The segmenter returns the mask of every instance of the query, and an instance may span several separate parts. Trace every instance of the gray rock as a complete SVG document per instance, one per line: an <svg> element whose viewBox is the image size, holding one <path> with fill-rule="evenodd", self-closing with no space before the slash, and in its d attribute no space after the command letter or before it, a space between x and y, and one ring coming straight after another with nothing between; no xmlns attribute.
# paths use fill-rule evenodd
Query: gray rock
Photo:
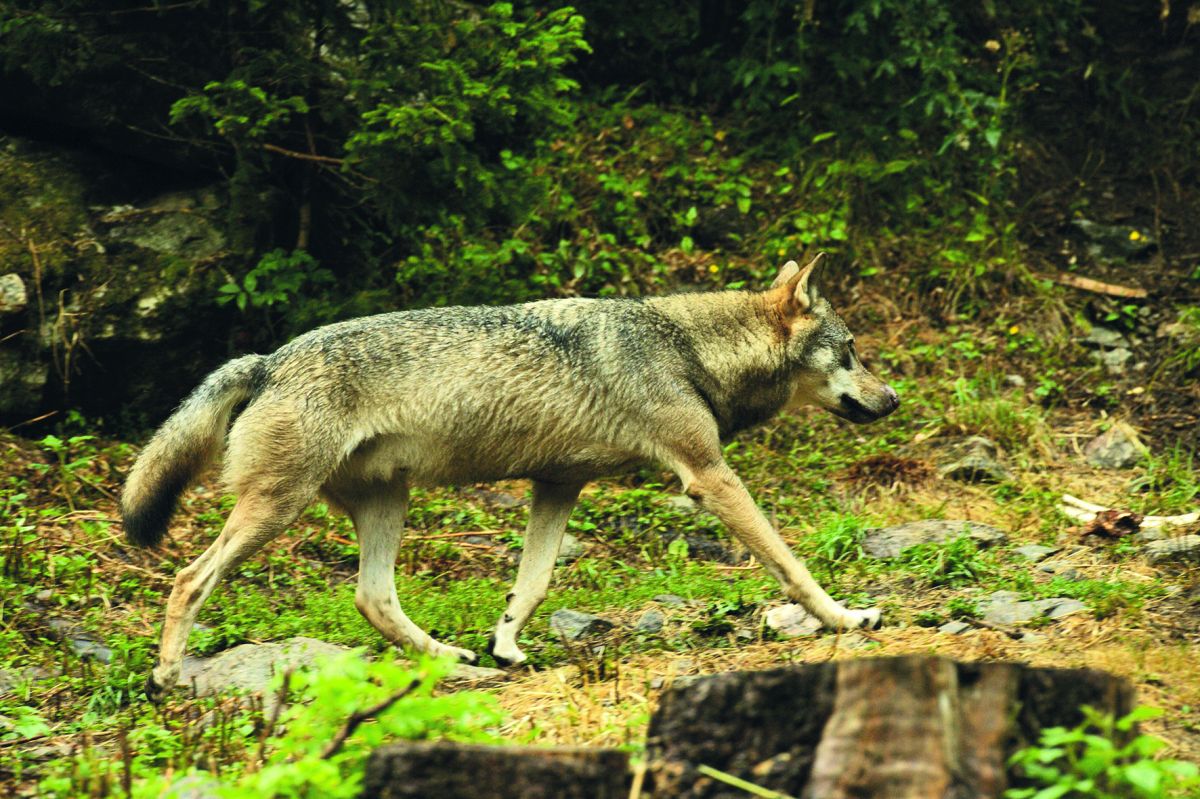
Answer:
<svg viewBox="0 0 1200 799"><path fill-rule="evenodd" d="M7 345L0 348L0 414L21 415L34 412L41 408L44 389L49 379L50 369L50 362L40 362L32 358L15 347Z"/></svg>
<svg viewBox="0 0 1200 799"><path fill-rule="evenodd" d="M1089 607L1083 602L1076 599L1067 599L1047 609L1044 613L1052 619L1057 619L1080 612L1087 611Z"/></svg>
<svg viewBox="0 0 1200 799"><path fill-rule="evenodd" d="M765 615L765 622L767 627L773 630L782 638L794 638L814 635L822 630L823 625L816 617L811 615L801 606L797 604L786 604L768 610Z"/></svg>
<svg viewBox="0 0 1200 799"><path fill-rule="evenodd" d="M234 690L252 693L264 693L264 701L272 702L273 698L268 690L275 672L291 669L310 668L319 658L340 654L348 650L344 647L308 637L294 637L283 641L258 644L243 644L206 658L184 657L180 682L183 687L194 687L198 696L208 696Z"/></svg>
<svg viewBox="0 0 1200 799"><path fill-rule="evenodd" d="M634 629L638 632L648 634L657 634L663 629L665 622L665 615L660 611L652 609L643 613L639 618Z"/></svg>
<svg viewBox="0 0 1200 799"><path fill-rule="evenodd" d="M28 294L24 282L20 276L14 273L0 274L0 315L19 313L27 307L28 301Z"/></svg>
<svg viewBox="0 0 1200 799"><path fill-rule="evenodd" d="M1193 534L1179 536L1152 541L1143 546L1143 552L1152 563L1178 562L1200 560L1200 535Z"/></svg>
<svg viewBox="0 0 1200 799"><path fill-rule="evenodd" d="M1088 463L1099 468L1116 469L1125 469L1136 465L1148 451L1133 428L1124 422L1116 422L1106 431L1088 442L1083 449Z"/></svg>
<svg viewBox="0 0 1200 799"><path fill-rule="evenodd" d="M552 631L568 641L575 641L587 636L602 633L612 628L613 623L596 615L567 609L561 609L554 612L550 618L549 625Z"/></svg>
<svg viewBox="0 0 1200 799"><path fill-rule="evenodd" d="M964 482L1005 482L1012 479L1012 474L1001 460L1001 451L996 443L982 436L973 436L948 445L938 472L941 477Z"/></svg>
<svg viewBox="0 0 1200 799"><path fill-rule="evenodd" d="M957 520L923 520L882 528L874 528L867 531L863 540L863 550L874 558L893 558L909 547L924 543L944 543L965 534L972 538L981 548L1003 543L1007 540L1006 534L992 526L976 522Z"/></svg>
<svg viewBox="0 0 1200 799"><path fill-rule="evenodd" d="M573 562L586 554L586 548L572 533L565 533L563 537L557 558L557 564L564 565Z"/></svg>
<svg viewBox="0 0 1200 799"><path fill-rule="evenodd" d="M979 604L984 620L996 624L1019 624L1044 616L1056 619L1087 609L1085 605L1077 600L1062 597L1033 600L1019 600L1020 594L1012 591L996 591Z"/></svg>
<svg viewBox="0 0 1200 799"><path fill-rule="evenodd" d="M453 671L445 678L445 682L473 682L497 680L506 680L511 677L510 672L500 669L481 667L458 662L454 667Z"/></svg>
<svg viewBox="0 0 1200 799"><path fill-rule="evenodd" d="M960 635L972 629L971 625L965 622L958 620L952 620L940 626L938 629L941 632L953 635Z"/></svg>
<svg viewBox="0 0 1200 799"><path fill-rule="evenodd" d="M472 497L481 501L490 506L508 509L520 507L529 504L527 500L515 497L509 494L485 489L472 489L467 493Z"/></svg>
<svg viewBox="0 0 1200 799"><path fill-rule="evenodd" d="M1025 388L1027 384L1025 379L1020 374L1009 374L1004 376L1004 385L1015 388Z"/></svg>
<svg viewBox="0 0 1200 799"><path fill-rule="evenodd" d="M1086 248L1091 257L1104 262L1119 261L1145 253L1156 246L1156 241L1147 230L1128 225L1109 225L1086 219L1074 219L1070 225L1081 232L1087 241Z"/></svg>
<svg viewBox="0 0 1200 799"><path fill-rule="evenodd" d="M110 663L112 658L112 651L93 636L86 632L80 630L73 622L59 618L50 618L47 623L56 639L66 642L81 659L90 659L106 664Z"/></svg>
<svg viewBox="0 0 1200 799"><path fill-rule="evenodd" d="M1093 357L1103 365L1109 374L1123 374L1126 370L1126 365L1133 355L1131 351L1122 347L1103 351L1095 353Z"/></svg>
<svg viewBox="0 0 1200 799"><path fill-rule="evenodd" d="M1094 325L1085 336L1078 340L1083 345L1101 349L1129 348L1129 341L1121 332L1108 328Z"/></svg>
<svg viewBox="0 0 1200 799"><path fill-rule="evenodd" d="M1014 549L1015 553L1020 555L1028 560L1036 563L1060 551L1059 547L1051 547L1034 544L1029 544Z"/></svg>
<svg viewBox="0 0 1200 799"><path fill-rule="evenodd" d="M687 604L687 600L677 595L671 594L661 594L653 597L653 601L663 605L680 606Z"/></svg>

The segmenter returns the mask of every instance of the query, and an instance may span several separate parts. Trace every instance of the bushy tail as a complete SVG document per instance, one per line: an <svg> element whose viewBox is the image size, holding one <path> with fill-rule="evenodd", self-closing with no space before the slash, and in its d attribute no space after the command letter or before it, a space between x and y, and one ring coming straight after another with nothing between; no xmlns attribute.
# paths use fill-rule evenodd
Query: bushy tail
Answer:
<svg viewBox="0 0 1200 799"><path fill-rule="evenodd" d="M252 394L262 372L263 356L251 355L233 360L209 375L152 437L133 466L121 495L120 508L127 540L138 546L155 546L162 540L181 494L191 480L219 454L233 407Z"/></svg>

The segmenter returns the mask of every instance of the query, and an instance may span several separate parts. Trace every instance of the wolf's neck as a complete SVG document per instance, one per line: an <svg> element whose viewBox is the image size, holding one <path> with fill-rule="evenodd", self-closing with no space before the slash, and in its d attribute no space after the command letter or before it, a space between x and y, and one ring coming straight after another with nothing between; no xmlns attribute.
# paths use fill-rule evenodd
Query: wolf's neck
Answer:
<svg viewBox="0 0 1200 799"><path fill-rule="evenodd" d="M679 326L694 353L696 372L692 377L696 389L702 393L711 406L724 436L771 417L786 402L789 393L788 376L784 368L785 336L781 330L782 320L762 294L746 292L716 292L676 295L650 301Z"/></svg>

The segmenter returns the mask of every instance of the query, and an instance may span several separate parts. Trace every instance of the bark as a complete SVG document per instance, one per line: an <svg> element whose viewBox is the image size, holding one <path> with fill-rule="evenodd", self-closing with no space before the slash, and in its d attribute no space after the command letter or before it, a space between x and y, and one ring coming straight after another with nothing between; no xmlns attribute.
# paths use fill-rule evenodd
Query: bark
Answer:
<svg viewBox="0 0 1200 799"><path fill-rule="evenodd" d="M725 799L745 797L744 792L698 773L702 764L787 795L809 799L955 799L999 797L1010 783L1005 764L1012 752L1035 741L1043 727L1078 724L1083 703L1121 716L1133 707L1133 690L1125 680L1091 670L1040 669L1012 663L962 664L936 657L914 656L807 665L765 672L724 674L697 680L668 691L651 723L648 747L655 797Z"/></svg>

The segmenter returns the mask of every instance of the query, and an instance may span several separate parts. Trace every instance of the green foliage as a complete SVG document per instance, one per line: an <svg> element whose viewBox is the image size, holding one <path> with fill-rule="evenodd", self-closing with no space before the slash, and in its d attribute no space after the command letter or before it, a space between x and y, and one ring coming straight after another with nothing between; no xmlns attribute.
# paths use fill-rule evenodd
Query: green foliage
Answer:
<svg viewBox="0 0 1200 799"><path fill-rule="evenodd" d="M319 267L315 259L304 250L295 250L289 253L279 248L264 254L256 265L239 280L231 279L219 289L218 304L235 302L239 310L245 311L249 307L259 308L288 303L301 295L303 291L312 291L315 285L331 283L333 279L328 271Z"/></svg>
<svg viewBox="0 0 1200 799"><path fill-rule="evenodd" d="M1195 795L1193 791L1200 787L1200 771L1195 764L1175 760L1154 758L1167 744L1160 739L1146 734L1133 736L1134 724L1162 715L1159 709L1140 707L1119 720L1086 706L1082 710L1086 719L1074 728L1053 727L1043 730L1037 745L1018 751L1009 761L1032 786L1011 788L1004 793L1006 799L1161 799L1174 796Z"/></svg>
<svg viewBox="0 0 1200 799"><path fill-rule="evenodd" d="M997 570L994 558L989 554L980 551L974 539L965 534L945 543L924 543L909 547L902 551L898 559L899 565L912 573L926 585L953 587L974 584L995 574Z"/></svg>
<svg viewBox="0 0 1200 799"><path fill-rule="evenodd" d="M273 726L253 711L243 711L231 717L217 716L217 724L204 734L232 738L244 738L242 760L224 764L215 773L193 759L202 739L186 736L160 722L147 720L126 732L128 751L117 758L93 748L60 762L39 785L40 795L50 797L90 795L105 785L120 785L124 773L132 797L182 796L203 784L209 794L231 797L354 797L360 793L364 762L371 751L390 739L447 739L476 742L497 742L488 729L501 722L501 715L491 696L463 691L434 696L434 686L453 669L453 663L424 658L411 668L387 658L368 662L359 650L321 661L313 670L278 675L269 693L286 704ZM353 729L336 752L329 749L352 715L383 706ZM255 746L254 731L262 730Z"/></svg>

